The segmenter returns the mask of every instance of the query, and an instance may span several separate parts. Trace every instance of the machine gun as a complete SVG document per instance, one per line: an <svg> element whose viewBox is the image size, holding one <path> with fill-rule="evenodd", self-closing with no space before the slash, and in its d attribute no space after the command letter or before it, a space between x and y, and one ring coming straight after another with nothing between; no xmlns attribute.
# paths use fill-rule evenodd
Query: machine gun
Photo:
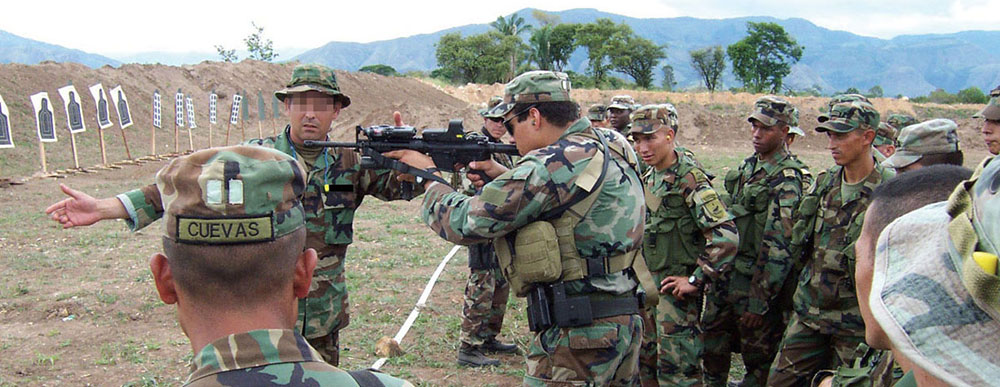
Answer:
<svg viewBox="0 0 1000 387"><path fill-rule="evenodd" d="M408 149L428 154L440 171L456 172L455 165L467 165L473 161L488 160L492 154L500 153L511 155L519 155L516 146L491 142L487 136L477 133L465 133L461 119L451 119L447 129L425 129L420 138L413 126L399 126L381 125L366 127L357 126L355 143L305 140L304 145L310 147L354 148L361 153L361 168L371 169L388 168L404 173L448 184L445 180L427 171L415 168L406 164L382 155L382 153L395 150ZM472 171L484 177L483 171Z"/></svg>

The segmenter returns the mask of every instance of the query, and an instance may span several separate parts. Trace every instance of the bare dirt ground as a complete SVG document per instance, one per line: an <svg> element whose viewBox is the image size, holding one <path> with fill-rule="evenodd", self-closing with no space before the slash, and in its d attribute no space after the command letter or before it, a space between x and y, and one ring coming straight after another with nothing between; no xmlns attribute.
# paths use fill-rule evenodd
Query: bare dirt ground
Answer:
<svg viewBox="0 0 1000 387"><path fill-rule="evenodd" d="M41 211L63 196L56 185L61 182L103 198L149 183L164 160L54 179L33 177L39 171L37 143L27 95L44 90L55 96L55 89L72 79L79 91L99 81L108 89L122 83L129 97L136 126L126 130L134 157L150 154L150 96L157 87L164 96L164 129L156 131L157 153L173 152L173 93L178 88L193 94L198 111L195 148L208 146L207 96L213 88L220 94L220 122L224 122L233 92L245 88L252 97L252 118L257 116L256 91L280 89L289 75L292 66L247 61L236 64L208 63L192 66L126 65L119 69L103 68L94 70L74 64L0 65L0 91L12 112L16 149L0 149L0 178L28 179L25 184L0 189L0 385L178 385L186 375L191 349L175 319L173 308L158 301L148 270L147 258L159 249L160 223L132 234L120 222L107 222L83 229L62 230ZM357 213L355 241L348 254L347 273L353 323L342 333L342 368L365 368L375 361L374 344L382 336L392 336L405 319L435 267L452 246L432 234L418 219L419 201L386 203L369 198ZM467 273L464 249L448 266L417 322L401 345L407 354L390 360L382 369L425 385L519 385L525 368L521 356L504 356L500 367L473 371L455 365L463 290ZM437 86L418 80L340 71L341 88L354 100L335 123L334 138L353 138L353 126L390 123L392 111L401 111L407 123L421 127L445 125L450 118L464 117L467 129L480 126L474 110L502 91L502 85ZM681 114L681 138L714 173L723 173L749 154L745 117L756 95L726 93L704 94L593 90L576 90L573 95L585 107L618 94L632 94L640 103L675 102ZM904 101L881 99L874 101L879 109L915 113L918 118L945 117L957 120L969 167L987 154L977 132L980 121L967 118L980 106L912 105ZM824 137L810 133L824 100L820 98L793 98L803 112L802 127L811 134L793 147L816 171L830 164ZM89 131L77 137L82 166L100 164L93 100L82 100ZM522 300L512 297L502 338L526 348L529 338ZM56 121L60 142L46 148L51 170L72 167L65 114L57 110ZM121 136L116 127L104 134L111 162L125 159ZM214 126L213 143L219 145L225 140L225 124ZM256 137L258 130L255 118L246 125L246 137ZM281 117L271 125L261 125L265 136L283 121ZM181 132L180 150L187 150L186 132ZM239 140L239 128L233 128L231 144Z"/></svg>

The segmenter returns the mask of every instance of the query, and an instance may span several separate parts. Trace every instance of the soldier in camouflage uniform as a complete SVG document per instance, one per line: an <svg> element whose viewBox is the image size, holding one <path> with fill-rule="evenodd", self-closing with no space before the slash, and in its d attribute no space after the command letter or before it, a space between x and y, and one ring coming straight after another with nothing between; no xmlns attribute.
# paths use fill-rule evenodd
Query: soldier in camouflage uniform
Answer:
<svg viewBox="0 0 1000 387"><path fill-rule="evenodd" d="M892 113L888 115L885 121L888 125L892 126L896 131L898 133L905 127L919 123L915 117L906 114L896 113Z"/></svg>
<svg viewBox="0 0 1000 387"><path fill-rule="evenodd" d="M526 385L566 382L593 385L630 385L637 382L637 361L643 326L638 314L637 281L631 266L641 247L644 210L641 181L631 165L635 156L623 139L607 130L592 128L570 97L570 82L564 73L533 71L521 74L505 86L504 104L497 106L523 158L509 171L493 162L474 162L471 166L494 178L483 186L480 194L472 197L456 192L448 185L432 182L427 183L422 212L425 221L437 234L454 243L471 244L493 239L505 274L517 296L528 296L529 325L536 334L527 353ZM433 167L433 161L425 155L410 150L386 153L422 170Z"/></svg>
<svg viewBox="0 0 1000 387"><path fill-rule="evenodd" d="M657 377L660 385L695 386L702 384L702 368L700 362L703 353L701 324L714 322L702 319L703 298L725 287L722 281L731 266L739 238L731 216L702 169L685 153L675 151L674 146L678 120L675 110L665 105L646 105L632 114L632 133L639 154L650 167L643 176L648 212L643 248L643 255L654 280L662 286L656 316L658 343Z"/></svg>
<svg viewBox="0 0 1000 387"><path fill-rule="evenodd" d="M821 173L799 206L793 233L792 257L800 253L805 266L799 277L793 300L794 310L767 382L768 386L805 386L819 370L853 362L858 344L864 341L864 324L859 313L854 287L854 257L853 244L859 235L861 223L873 189L894 175L892 170L884 168L875 161L871 145L879 122L879 114L870 103L853 101L835 104L816 130L828 136L828 145L836 165Z"/></svg>
<svg viewBox="0 0 1000 387"><path fill-rule="evenodd" d="M893 155L882 162L882 166L895 169L897 173L910 171L937 164L948 164L961 166L964 161L964 155L960 148L959 139L957 132L958 125L952 120L940 118L926 121L905 127L899 135L900 147Z"/></svg>
<svg viewBox="0 0 1000 387"><path fill-rule="evenodd" d="M608 125L607 120L607 106L603 104L592 104L588 110L588 115L587 117L591 122L592 127L605 127Z"/></svg>
<svg viewBox="0 0 1000 387"><path fill-rule="evenodd" d="M347 291L344 274L344 262L348 245L352 242L354 213L366 195L372 195L382 200L407 199L395 171L361 169L359 155L353 150L345 148L305 148L304 140L325 140L340 110L350 105L351 99L341 92L333 70L323 65L297 65L286 88L275 92L275 96L284 103L290 117L290 124L278 136L250 140L246 143L276 149L301 161L306 167L306 188L303 194L303 205L306 211L307 247L315 249L320 256L309 296L299 301L299 316L297 328L330 364L338 365L339 361L339 331L349 324ZM86 201L68 205L84 222L72 222L72 225L87 225L102 219L123 218L132 230L142 229L163 215L158 187L154 184L88 205ZM418 186L413 195L423 192ZM74 201L74 197L57 204Z"/></svg>
<svg viewBox="0 0 1000 387"><path fill-rule="evenodd" d="M724 185L729 194L726 203L734 218L740 236L738 249L724 297L711 296L706 303L706 309L719 308L714 324L705 327L705 379L707 385L726 386L730 366L731 352L741 352L747 374L740 386L764 386L785 325L784 312L779 301L780 291L794 265L790 249L794 213L807 187L803 181L807 167L792 156L784 147L795 106L777 96L766 96L756 100L753 113L747 118L751 125L752 141L755 153L744 160L738 168L727 174ZM730 348L730 343L738 344L739 348Z"/></svg>
<svg viewBox="0 0 1000 387"><path fill-rule="evenodd" d="M973 116L973 118L984 118L984 123L980 130L990 154L996 155L1000 154L1000 86L990 92L990 99L987 104L983 109Z"/></svg>
<svg viewBox="0 0 1000 387"><path fill-rule="evenodd" d="M493 365L500 365L498 360L487 357L484 353L514 353L517 349L516 345L499 342L495 337L500 333L510 292L510 286L502 276L492 243L481 243L468 246L470 274L465 288L458 363L462 365L475 367ZM499 142L506 132L502 122L502 118L489 114L489 110L502 103L502 97L497 96L490 99L487 108L479 112L484 118L484 125L480 132L494 142ZM493 155L493 160L506 168L513 168L512 156L498 153ZM468 183L465 187L453 184L453 186L470 196L476 193L475 187ZM454 176L461 176L457 172Z"/></svg>
<svg viewBox="0 0 1000 387"><path fill-rule="evenodd" d="M631 124L630 115L635 109L637 105L632 97L628 95L619 95L613 97L607 108L607 117L612 128L624 135L628 135L629 124Z"/></svg>
<svg viewBox="0 0 1000 387"><path fill-rule="evenodd" d="M898 143L897 142L897 136L899 131L889 124L885 122L880 122L877 130L875 140L873 141L873 145L877 151L887 158L891 156L896 152Z"/></svg>
<svg viewBox="0 0 1000 387"><path fill-rule="evenodd" d="M405 381L367 371L349 373L327 364L299 333L293 330L296 300L307 296L317 257L315 250L305 248L305 213L300 200L306 182L302 165L284 153L258 147L234 146L199 151L172 161L156 174L163 210L163 253L154 254L149 263L158 294L165 303L177 305L178 320L193 348L192 371L185 382L187 386L280 385L347 386L358 385L357 380L376 380L384 385L409 386Z"/></svg>

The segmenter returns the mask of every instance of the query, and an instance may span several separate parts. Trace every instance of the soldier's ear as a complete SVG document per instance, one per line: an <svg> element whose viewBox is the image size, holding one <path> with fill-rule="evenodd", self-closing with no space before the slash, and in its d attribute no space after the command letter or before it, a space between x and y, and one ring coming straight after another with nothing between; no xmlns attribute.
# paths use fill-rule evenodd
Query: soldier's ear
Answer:
<svg viewBox="0 0 1000 387"><path fill-rule="evenodd" d="M176 287L173 278L171 269L167 257L161 253L156 253L150 259L149 263L150 267L157 291L161 300L167 304L175 304L178 300Z"/></svg>
<svg viewBox="0 0 1000 387"><path fill-rule="evenodd" d="M295 298L304 299L308 295L314 270L318 259L316 251L311 248L307 248L297 257L294 275L293 287Z"/></svg>

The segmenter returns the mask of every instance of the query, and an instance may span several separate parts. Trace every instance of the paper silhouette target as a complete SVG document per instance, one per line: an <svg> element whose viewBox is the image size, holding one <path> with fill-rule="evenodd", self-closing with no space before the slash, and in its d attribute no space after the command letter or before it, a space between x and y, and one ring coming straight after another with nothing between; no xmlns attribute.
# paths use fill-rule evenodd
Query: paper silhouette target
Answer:
<svg viewBox="0 0 1000 387"><path fill-rule="evenodd" d="M236 93L233 97L233 101L231 109L230 124L236 125L238 122L240 110L241 106L242 96Z"/></svg>
<svg viewBox="0 0 1000 387"><path fill-rule="evenodd" d="M209 101L209 122L212 124L217 124L217 102L218 98L214 91L210 94Z"/></svg>
<svg viewBox="0 0 1000 387"><path fill-rule="evenodd" d="M153 96L153 126L157 128L162 128L161 102L161 97L158 90L155 90Z"/></svg>
<svg viewBox="0 0 1000 387"><path fill-rule="evenodd" d="M97 117L98 127L101 129L105 129L113 125L110 119L109 105L108 100L103 88L102 84L98 83L89 87L89 89L94 99L97 110Z"/></svg>
<svg viewBox="0 0 1000 387"><path fill-rule="evenodd" d="M11 127L9 119L10 116L8 108L1 95L0 98L0 148L13 148L14 144L12 140L10 127Z"/></svg>
<svg viewBox="0 0 1000 387"><path fill-rule="evenodd" d="M79 95L73 85L69 85L57 90L63 100L67 118L67 127L73 134L84 132L86 129L82 114Z"/></svg>
<svg viewBox="0 0 1000 387"><path fill-rule="evenodd" d="M189 128L192 129L197 128L195 121L195 113L193 101L193 97L186 97L185 101Z"/></svg>
<svg viewBox="0 0 1000 387"><path fill-rule="evenodd" d="M51 103L47 92L41 92L30 96L34 111L34 116L36 120L36 130L38 137L41 142L57 142L57 137L54 128L54 116L51 107Z"/></svg>
<svg viewBox="0 0 1000 387"><path fill-rule="evenodd" d="M112 89L111 92L112 98L117 110L120 126L121 129L125 129L133 124L132 118L129 109L128 101L122 89L121 84Z"/></svg>

